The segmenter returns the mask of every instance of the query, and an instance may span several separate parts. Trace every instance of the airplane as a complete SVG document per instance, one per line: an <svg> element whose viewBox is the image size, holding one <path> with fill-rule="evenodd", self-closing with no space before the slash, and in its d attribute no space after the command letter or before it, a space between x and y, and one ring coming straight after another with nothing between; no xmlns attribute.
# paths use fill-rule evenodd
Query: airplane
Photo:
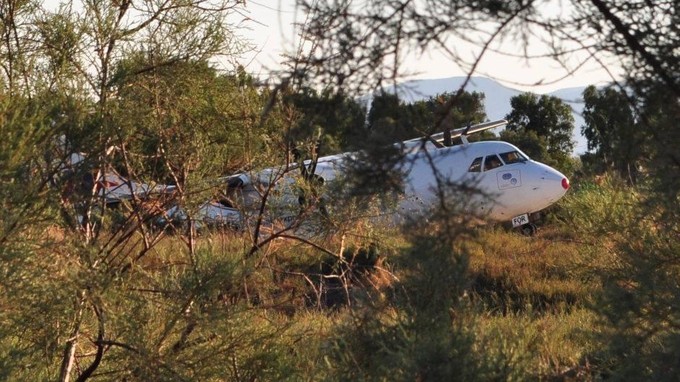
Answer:
<svg viewBox="0 0 680 382"><path fill-rule="evenodd" d="M133 181L122 176L114 168L109 168L105 171L88 169L85 154L77 152L69 154L58 166L59 176L67 180L66 191L71 194L76 186L80 187L82 192L103 200L108 207L112 207L117 205L124 201L134 199L132 198L145 199L153 195L166 195L175 192L175 185L155 184L150 184Z"/></svg>
<svg viewBox="0 0 680 382"><path fill-rule="evenodd" d="M413 215L433 205L438 198L435 192L438 176L452 181L474 185L479 192L487 197L475 199L470 207L475 215L497 222L509 221L525 235L536 234L537 227L530 219L538 212L550 206L565 195L570 186L568 178L557 170L537 161L532 160L516 146L502 141L490 141L468 142L467 135L507 125L507 120L498 120L465 127L447 132L397 143L408 163L402 196L395 213L405 215ZM355 157L355 152L321 157L314 161L308 160L301 164L294 163L284 168L271 168L252 175L241 173L225 178L226 194L237 194L235 203L228 203L201 210L202 219L217 221L223 219L244 221L243 211L258 208L262 200L262 191L274 182L279 182L274 187L278 194L283 194L282 202L294 206L300 202L300 197L293 192L295 181L291 174L299 167L307 175L311 174L321 184L327 184L342 176L348 160ZM454 138L460 138L463 144L451 145Z"/></svg>
<svg viewBox="0 0 680 382"><path fill-rule="evenodd" d="M402 193L395 211L387 212L407 217L415 217L438 201L435 189L438 178L474 186L483 196L470 201L469 212L494 222L509 221L524 234L533 235L537 228L530 219L538 212L548 207L565 195L570 186L569 181L562 173L542 163L532 160L516 146L502 141L468 142L468 135L507 125L506 119L463 127L450 131L400 142L394 145L402 152L406 170ZM300 169L305 177L316 179L317 184L329 184L344 175L349 161L357 157L356 153L343 153L278 167L266 169L253 174L241 173L219 179L223 187L223 196L202 203L193 214L193 222L199 226L213 226L243 229L253 211L260 211L263 202L263 191L269 187L273 191L266 202L269 212L279 209L274 215L289 221L295 218L293 211L298 210L302 201L294 174ZM110 169L89 174L86 188L95 192L93 196L101 197L110 207L135 197L143 199L155 194L172 194L176 188L171 185L150 185L129 180ZM185 222L188 214L177 205L171 207L155 222L160 226ZM67 159L68 169L75 169L86 157L76 152ZM462 144L452 145L455 138L461 138Z"/></svg>
<svg viewBox="0 0 680 382"><path fill-rule="evenodd" d="M149 183L134 181L121 175L111 166L104 166L105 170L99 168L86 158L86 154L79 152L64 155L66 145L62 144L61 150L55 150L58 158L51 161L55 171L50 180L50 185L60 190L62 205L72 207L73 219L68 219L70 224L74 223L83 229L88 225L90 229L98 225L100 214L105 210L120 210L129 203L138 203L133 208L140 208L145 216L150 216L152 221L155 214L163 214L167 207L174 199L176 187L172 185ZM60 142L65 142L65 138L60 138ZM92 220L93 215L98 217ZM111 154L109 149L106 154Z"/></svg>
<svg viewBox="0 0 680 382"><path fill-rule="evenodd" d="M90 199L90 205L99 208L99 201L108 209L118 209L122 204L135 200L144 202L153 199L163 202L155 207L159 207L161 211L154 211L158 216L152 221L156 226L163 227L171 224L185 222L188 216L173 200L177 190L176 185L137 182L121 175L111 166L107 166L106 170L97 169L88 159L85 153L77 152L65 153L70 151L65 136L60 136L57 141L58 145L56 152L58 158L53 163L57 170L51 182L53 186L61 188L62 198L76 204L79 210L86 204L85 200ZM232 206L227 199L218 199L208 201L200 205L194 217L198 219L195 224L240 229L242 222L240 211ZM76 217L77 221L81 223L85 220L81 210ZM106 149L106 155L110 155L117 147L113 146Z"/></svg>

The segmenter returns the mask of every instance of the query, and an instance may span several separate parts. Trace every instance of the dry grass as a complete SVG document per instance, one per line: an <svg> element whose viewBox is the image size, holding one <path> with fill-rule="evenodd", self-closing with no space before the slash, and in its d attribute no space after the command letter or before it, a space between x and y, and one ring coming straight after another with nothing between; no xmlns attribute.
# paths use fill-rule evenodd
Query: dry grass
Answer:
<svg viewBox="0 0 680 382"><path fill-rule="evenodd" d="M475 321L476 344L487 356L504 358L519 379L587 379L591 377L589 354L595 351L592 338L596 316L588 307L600 285L588 278L589 268L584 262L584 252L581 244L570 240L561 240L562 235L557 227L543 229L537 236L529 238L498 228L486 228L482 233L479 242L471 245L470 266L470 301L477 310Z"/></svg>
<svg viewBox="0 0 680 382"><path fill-rule="evenodd" d="M514 232L507 232L501 229L489 229L482 233L479 243L471 245L470 270L472 281L471 291L487 304L488 308L492 310L498 309L500 313L531 311L535 314L542 311L561 312L579 306L586 302L593 291L591 285L584 284L582 279L583 271L580 265L580 245L572 242L554 240L550 234L542 233L529 239Z"/></svg>
<svg viewBox="0 0 680 382"><path fill-rule="evenodd" d="M179 236L168 235L147 254L134 262L133 276L114 296L121 317L126 317L125 306L132 302L160 317L178 309L172 296L203 294L205 332L214 324L226 325L223 318L208 312L231 313L234 320L242 315L252 321L244 327L244 335L261 330L266 334L267 346L290 349L290 353L277 360L281 370L298 369L290 375L304 379L332 375L332 371L324 365L332 336L353 322L366 305L381 305L385 315L398 310L399 303L388 290L409 276L410 269L400 269L400 258L409 252L408 235L394 229L363 225L356 230L305 239L315 244L292 238L281 238L270 241L251 256L247 256L253 245L249 232L216 231L202 234L197 239L195 256L191 256L186 242ZM505 363L510 375L520 379L587 375L588 355L593 351L588 332L593 326L594 316L586 306L599 286L587 278L586 260L593 254L556 226L543 229L532 239L496 227L477 227L478 239L464 244L469 254L467 316L474 334L475 352L491 362ZM361 263L359 253L374 244L379 250L370 268ZM140 241L131 241L120 248L131 260L140 249ZM59 268L75 259L66 248L51 255L60 258ZM65 232L53 229L48 236L64 242ZM329 271L342 274L343 278L330 277ZM140 324L143 332L159 335ZM193 290L203 284L207 291ZM172 291L164 295L155 291Z"/></svg>

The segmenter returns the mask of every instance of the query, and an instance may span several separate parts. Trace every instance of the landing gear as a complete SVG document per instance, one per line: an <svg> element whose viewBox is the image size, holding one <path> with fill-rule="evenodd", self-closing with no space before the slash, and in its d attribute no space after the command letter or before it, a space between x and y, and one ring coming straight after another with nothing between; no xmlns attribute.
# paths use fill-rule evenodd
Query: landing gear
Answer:
<svg viewBox="0 0 680 382"><path fill-rule="evenodd" d="M535 213L526 213L515 217L511 220L513 228L518 229L523 235L528 236L532 236L536 234L537 230L537 226L531 221L540 221L541 217L540 213L533 212Z"/></svg>
<svg viewBox="0 0 680 382"><path fill-rule="evenodd" d="M526 223L528 224L525 224L520 227L520 231L523 235L532 237L537 231L537 227L535 224L531 223Z"/></svg>

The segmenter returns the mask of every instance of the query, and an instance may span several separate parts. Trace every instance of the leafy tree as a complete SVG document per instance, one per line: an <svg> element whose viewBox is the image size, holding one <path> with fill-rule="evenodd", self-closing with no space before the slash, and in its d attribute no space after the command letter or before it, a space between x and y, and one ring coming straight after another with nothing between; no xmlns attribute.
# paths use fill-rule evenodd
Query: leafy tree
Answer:
<svg viewBox="0 0 680 382"><path fill-rule="evenodd" d="M118 68L115 85L118 89L113 116L120 131L116 141L126 144L128 149L141 156L135 162L136 166L147 171L137 175L167 182L175 182L174 177L186 178L188 171L194 171L198 174L229 174L250 168L253 162L262 161L272 149L268 145L276 128L260 123L260 112L267 97L247 77L243 78L236 74L220 73L205 61L179 61L170 65L156 66L144 60L137 62L131 60L122 63ZM276 120L270 117L269 122Z"/></svg>
<svg viewBox="0 0 680 382"><path fill-rule="evenodd" d="M390 138L394 141L401 141L443 131L449 129L455 129L470 123L482 123L486 118L484 107L484 94L475 92L471 93L463 91L459 93L445 93L434 96L427 99L407 104L400 100L396 94L382 93L373 99L367 120L368 126L370 130Z"/></svg>
<svg viewBox="0 0 680 382"><path fill-rule="evenodd" d="M205 361L196 366L161 367L161 375L153 365L179 365L189 358L232 357L234 377L264 369L241 367L253 353L242 350L244 333L263 340L279 328L258 326L227 336L221 346L214 340L215 317L226 318L223 304L218 312L207 307L224 285L241 278L230 273L214 274L214 268L227 269L226 264L205 267L194 240L186 251L171 247L166 256L154 257L165 232L150 229L148 222L157 212L141 198L132 198L118 226L111 225L106 202L93 185L75 198L64 194L70 183L62 170L71 151L87 151L82 174L97 179L90 171L107 171L114 165L135 180L167 175L146 154L158 154L166 143L164 162L192 189L198 189L197 171L241 167L233 158L263 149L226 150L236 133L263 136L255 131L266 94L259 92L241 75L220 77L204 63L218 53L233 52L232 36L225 19L238 2L85 2L62 7L53 15L46 13L40 24L41 50L40 71L26 72L14 61L1 82L27 95L6 97L6 87L0 94L3 136L1 204L7 207L2 232L2 322L0 358L3 379L34 379L85 380L100 372L119 378L206 379L218 372ZM164 303L149 297L148 283L156 272L154 266L172 258L174 279L161 287ZM58 224L57 211L68 211L72 225ZM27 53L35 40L22 37L17 40ZM216 156L226 151L233 155L227 165ZM264 146L266 136L261 140L238 140ZM230 374L222 367L218 374ZM194 304L201 307L192 314ZM240 345L233 347L238 336Z"/></svg>
<svg viewBox="0 0 680 382"><path fill-rule="evenodd" d="M484 103L485 96L483 93L475 92L460 91L456 93L448 92L431 97L424 102L430 113L427 117L433 117L433 120L427 125L434 126L436 132L459 128L469 124L483 123L486 119L486 115ZM471 137L471 140L481 140L495 137L492 131L486 131L479 135Z"/></svg>
<svg viewBox="0 0 680 382"><path fill-rule="evenodd" d="M55 12L43 12L38 24L42 44L40 51L45 57L41 62L45 81L51 91L82 95L93 101L85 126L77 137L73 130L68 138L77 143L71 146L79 150L86 151L90 169L108 169L114 161L112 147L126 148L125 136L114 116L117 83L122 72L118 69L128 54L132 56L141 51L147 52L149 59L144 70L171 65L177 62L199 59L206 60L214 55L241 51L241 45L226 21L227 16L235 9L241 6L237 1L226 0L215 2L166 2L161 5L149 0L133 4L129 1L115 2L79 2L75 0L61 5ZM97 233L97 227L89 217L95 208L102 209L106 206L102 199L94 194L94 189L89 199L80 204L84 207L83 234L86 241L94 240ZM128 164L125 173L132 174L137 173Z"/></svg>
<svg viewBox="0 0 680 382"><path fill-rule="evenodd" d="M594 156L590 160L593 166L602 170L614 169L621 176L632 181L636 180L638 170L645 151L644 137L635 120L634 112L628 95L611 87L600 90L590 85L583 93L585 105L583 115L586 124L582 128L582 132L588 141L588 149L593 151Z"/></svg>
<svg viewBox="0 0 680 382"><path fill-rule="evenodd" d="M512 143L516 143L521 146L522 141L534 142L533 144L523 147L529 156L537 160L566 171L572 170L573 166L570 156L574 147L572 136L573 125L574 121L570 107L563 102L559 98L545 95L540 96L530 93L525 93L511 98L512 111L505 117L508 121L507 131L512 133L502 133L501 138ZM544 148L538 147L537 143L545 144ZM520 137L523 135L530 135L525 138Z"/></svg>
<svg viewBox="0 0 680 382"><path fill-rule="evenodd" d="M300 142L310 139L318 139L319 135L322 141L321 146L322 154L332 154L350 150L355 147L355 142L363 136L365 131L366 108L357 101L352 99L341 93L334 94L328 91L318 92L312 89L305 88L298 91L286 94L286 102L290 102L293 108L299 116L293 128L289 133L289 139L294 142Z"/></svg>
<svg viewBox="0 0 680 382"><path fill-rule="evenodd" d="M617 210L625 209L627 215L620 219L608 219L601 224L610 230L598 237L613 237L613 267L603 270L601 279L605 289L596 308L602 319L603 370L614 379L674 380L680 375L674 356L680 346L677 325L677 281L680 274L678 267L678 229L680 159L676 143L680 137L677 119L680 114L680 83L677 75L680 64L674 51L680 38L677 26L677 5L669 1L652 2L640 1L593 1L576 7L590 24L583 24L596 31L597 47L620 57L626 74L625 91L633 101L620 111L625 117L632 108L640 140L632 139L643 144L646 166L642 167L648 176L641 185L640 192L633 195L638 200L613 206ZM632 132L618 131L615 140L626 139ZM631 189L626 185L620 192L630 196ZM587 17L586 13L596 11L601 17ZM638 154L636 147L632 152Z"/></svg>
<svg viewBox="0 0 680 382"><path fill-rule="evenodd" d="M648 144L650 148L650 161L646 169L651 175L657 202L666 207L673 217L680 209L680 154L676 143L680 137L680 128L676 122L680 114L680 104L677 99L669 96L669 88L662 83L641 81L636 83L637 93L642 99L643 105L640 109L641 130L650 133Z"/></svg>
<svg viewBox="0 0 680 382"><path fill-rule="evenodd" d="M78 58L84 35L83 29L79 23L77 16L68 10L66 5L53 14L44 11L37 20L36 27L39 34L41 43L39 52L44 56L40 63L40 75L49 91L67 94L79 94L87 91L91 85L88 81L88 77L82 73L82 62ZM92 101L91 94L86 94L86 98Z"/></svg>
<svg viewBox="0 0 680 382"><path fill-rule="evenodd" d="M0 85L10 96L15 95L30 96L36 85L33 81L35 77L34 67L38 61L39 57L37 53L38 44L37 31L35 27L35 15L39 7L39 3L34 1L20 0L8 0L0 2Z"/></svg>
<svg viewBox="0 0 680 382"><path fill-rule="evenodd" d="M547 143L545 137L539 135L533 131L523 131L505 130L501 132L501 139L505 141L510 142L517 146L530 155L533 159L542 160L537 158L549 158L550 156L547 150Z"/></svg>
<svg viewBox="0 0 680 382"><path fill-rule="evenodd" d="M383 137L386 142L397 142L422 136L428 126L427 116L428 110L422 107L426 105L416 103L412 104L408 104L401 100L398 95L384 91L373 97L367 117L367 127L371 134Z"/></svg>
<svg viewBox="0 0 680 382"><path fill-rule="evenodd" d="M655 83L677 97L680 93L680 78L676 75L680 70L680 63L677 59L676 43L680 38L680 32L677 28L677 8L675 2L666 0L651 2L640 0L631 1L615 0L592 0L587 2L574 1L573 16L559 24L567 33L577 32L573 38L591 36L595 39L593 48L598 50L600 55L611 54L620 59L619 64L625 69L628 85L635 83Z"/></svg>

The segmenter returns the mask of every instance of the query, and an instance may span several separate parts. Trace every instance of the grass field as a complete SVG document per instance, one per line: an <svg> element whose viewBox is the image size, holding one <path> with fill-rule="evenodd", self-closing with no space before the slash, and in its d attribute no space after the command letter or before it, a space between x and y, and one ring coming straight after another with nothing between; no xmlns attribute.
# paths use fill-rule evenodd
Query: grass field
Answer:
<svg viewBox="0 0 680 382"><path fill-rule="evenodd" d="M148 248L138 233L115 245L118 236L100 238L101 245L86 245L64 230L50 225L43 242L23 240L3 252L2 335L0 339L0 376L7 380L52 379L63 370L64 351L74 351L74 368L83 373L96 364L90 377L105 380L588 380L613 375L626 357L617 348L637 339L642 359L659 367L670 367L655 357L675 334L673 294L658 287L672 285L674 267L666 267L669 276L656 280L654 290L644 287L645 256L629 256L630 248L674 254L674 247L665 248L658 227L620 228L635 221L632 211L637 196L613 185L579 187L555 207L533 238L501 226L430 223L407 229L363 222L339 230L298 237L293 232L255 247L250 232L207 231L191 240L181 234L167 234L156 244ZM670 307L658 308L665 297ZM620 331L614 323L628 323ZM653 370L641 368L645 377Z"/></svg>

